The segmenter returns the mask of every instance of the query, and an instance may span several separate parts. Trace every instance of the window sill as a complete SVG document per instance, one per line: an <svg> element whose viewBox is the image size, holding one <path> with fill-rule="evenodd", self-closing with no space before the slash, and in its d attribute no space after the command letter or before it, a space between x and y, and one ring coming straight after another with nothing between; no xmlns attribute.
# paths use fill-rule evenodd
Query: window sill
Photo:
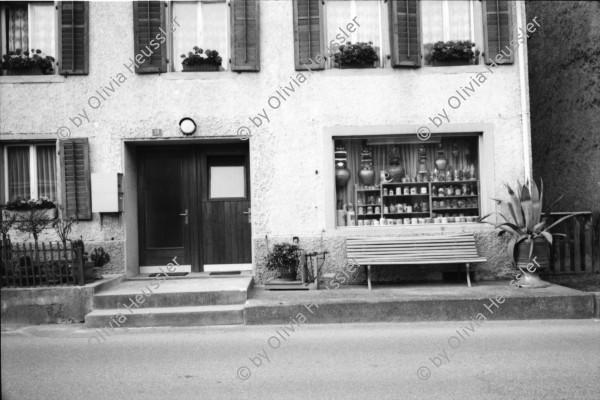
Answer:
<svg viewBox="0 0 600 400"><path fill-rule="evenodd" d="M59 75L16 75L6 76L2 75L4 76L0 76L0 84L8 84L47 83L61 83L66 80L65 76Z"/></svg>
<svg viewBox="0 0 600 400"><path fill-rule="evenodd" d="M325 76L357 77L360 76L389 76L401 73L407 73L419 75L462 74L472 74L478 72L488 72L484 65L470 65L448 66L435 66L425 65L419 68L399 68L385 67L358 69L346 69L332 68L313 72L316 76L322 73ZM304 73L311 73L308 71L297 71Z"/></svg>
<svg viewBox="0 0 600 400"><path fill-rule="evenodd" d="M428 224L406 225L378 226L374 226L364 227L360 226L350 227L337 227L330 234L333 236L352 237L357 236L403 236L414 233L423 234L458 233L469 232L491 232L494 230L493 226L481 223L451 223L447 224Z"/></svg>
<svg viewBox="0 0 600 400"><path fill-rule="evenodd" d="M169 72L160 74L160 78L167 80L213 80L228 79L232 79L238 74L231 73L231 71L199 71L197 72Z"/></svg>

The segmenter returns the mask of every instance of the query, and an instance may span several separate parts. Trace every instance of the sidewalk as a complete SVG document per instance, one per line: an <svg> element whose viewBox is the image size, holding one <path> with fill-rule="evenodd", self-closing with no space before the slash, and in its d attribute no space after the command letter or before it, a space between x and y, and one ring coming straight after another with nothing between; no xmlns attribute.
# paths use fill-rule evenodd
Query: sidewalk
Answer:
<svg viewBox="0 0 600 400"><path fill-rule="evenodd" d="M269 291L259 288L252 290L246 303L245 320L247 325L268 324L289 324L291 318L298 318L300 313L306 317L306 323L398 322L470 320L481 313L487 318L497 320L552 319L576 319L593 318L595 314L595 293L587 293L557 285L542 289L520 289L509 285L509 282L496 282L477 282L471 289L462 284L420 284L385 286L375 286L370 292L365 286L350 286L332 290L323 285L320 290L298 291Z"/></svg>

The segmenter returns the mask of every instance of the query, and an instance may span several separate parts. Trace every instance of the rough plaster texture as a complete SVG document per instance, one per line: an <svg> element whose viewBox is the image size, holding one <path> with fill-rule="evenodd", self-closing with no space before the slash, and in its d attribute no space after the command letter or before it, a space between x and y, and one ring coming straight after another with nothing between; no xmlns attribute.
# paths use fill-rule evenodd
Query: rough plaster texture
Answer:
<svg viewBox="0 0 600 400"><path fill-rule="evenodd" d="M86 76L71 76L56 83L18 84L1 84L0 109L3 114L0 131L5 137L27 138L29 134L45 134L49 139L60 126L70 126L74 137L89 137L91 172L123 172L122 139L150 139L153 127L163 129L163 138L181 138L177 122L183 117L192 117L199 127L194 137L235 137L239 125L248 125L253 135L250 141L253 231L255 261L259 263L265 252L263 237L290 237L292 233L308 240L321 234L325 224L325 208L334 206L334 200L326 195L322 170L325 163L332 163L332 154L325 154L322 137L324 128L338 126L430 124L429 118L446 108L451 124L487 123L493 125L495 138L493 152L482 157L484 163L494 163L494 197L505 197L502 182L522 178L526 169L521 120L521 90L518 70L519 56L514 65L497 67L466 101L457 109L450 109L446 101L480 72L487 71L483 65L443 68L348 70L329 70L303 74L309 78L275 110L266 103L282 85L289 86L291 78L300 79L294 68L294 45L291 1L262 1L260 23L261 69L259 73L213 73L145 75L133 75L123 66L133 55L132 6L130 2L90 3L90 73ZM118 260L124 244L124 228L117 220L105 219L103 227L95 215L93 221L80 223L74 236L82 235L86 241L105 245L114 242L112 261L107 268L112 271L124 271L124 265ZM98 109L92 109L87 101L98 89L108 84L120 72L127 78ZM336 250L344 240L328 231L327 245L332 252L326 270L333 271L345 265L344 250ZM502 246L483 239L480 244L494 264L484 276L494 276L503 269L505 262L492 254ZM248 121L264 108L270 120L257 128ZM78 129L69 121L84 109L91 122L83 121Z"/></svg>
<svg viewBox="0 0 600 400"><path fill-rule="evenodd" d="M1 293L2 305L2 323L21 324L19 323L34 324L65 323L72 322L83 322L86 314L92 311L94 289L87 287L55 287L51 288L32 288L2 289Z"/></svg>
<svg viewBox="0 0 600 400"><path fill-rule="evenodd" d="M557 211L600 211L600 3L592 1L528 1L526 5L528 19L538 14L541 28L528 43L533 162L534 176L543 178L546 191L545 196L550 202L564 194L564 198L556 207Z"/></svg>

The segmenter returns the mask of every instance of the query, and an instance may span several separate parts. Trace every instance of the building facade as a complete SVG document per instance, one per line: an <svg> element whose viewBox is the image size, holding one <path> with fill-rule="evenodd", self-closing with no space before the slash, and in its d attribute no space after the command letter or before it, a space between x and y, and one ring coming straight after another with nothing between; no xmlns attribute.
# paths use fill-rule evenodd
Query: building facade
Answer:
<svg viewBox="0 0 600 400"><path fill-rule="evenodd" d="M506 198L505 182L514 183L531 174L526 39L540 26L540 19L526 18L523 1L212 0L193 2L69 2L2 5L2 54L21 48L39 49L56 59L53 73L23 76L7 70L0 78L1 204L21 198L49 197L80 220L71 235L93 246L102 246L112 255L106 271L134 276L176 260L182 270L253 268L258 283L265 281L264 258L270 245L297 237L307 251L328 251L323 276L341 271L346 263L345 237L433 235L455 232L474 232L479 252L489 260L479 267L479 277L492 280L513 273L504 243L491 226L475 223L476 218L496 211L495 198ZM441 279L443 269L417 267L400 272L382 270L380 280ZM347 282L362 281L362 271L357 271ZM52 230L46 230L42 240L56 240ZM13 239L29 240L12 231Z"/></svg>

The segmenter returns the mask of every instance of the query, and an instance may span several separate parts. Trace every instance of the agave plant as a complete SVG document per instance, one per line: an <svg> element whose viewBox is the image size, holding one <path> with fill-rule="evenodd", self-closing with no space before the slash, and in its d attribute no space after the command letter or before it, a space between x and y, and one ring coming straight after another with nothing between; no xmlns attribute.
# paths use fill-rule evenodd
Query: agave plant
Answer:
<svg viewBox="0 0 600 400"><path fill-rule="evenodd" d="M483 220L495 214L499 215L503 221L494 226L500 230L499 235L507 234L511 236L508 247L509 255L513 256L516 245L525 240L531 243L529 255L530 259L533 252L535 238L544 238L551 246L553 242L553 236L566 236L563 234L549 232L553 227L572 217L582 213L573 213L562 217L547 227L547 221L550 211L555 204L562 199L562 195L550 206L545 216L542 216L543 182L541 180L541 188L538 190L536 183L532 181L530 191L528 181L524 184L517 182L517 191L514 191L507 183L506 185L510 198L508 202L496 199L494 199L497 203L505 205L508 209L508 213L491 213L481 218L480 221L490 223Z"/></svg>

